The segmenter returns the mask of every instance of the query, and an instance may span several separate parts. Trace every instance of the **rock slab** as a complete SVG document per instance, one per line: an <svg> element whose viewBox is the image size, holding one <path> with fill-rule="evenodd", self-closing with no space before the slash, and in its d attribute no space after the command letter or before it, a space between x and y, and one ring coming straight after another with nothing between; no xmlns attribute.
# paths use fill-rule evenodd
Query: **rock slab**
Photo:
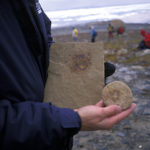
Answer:
<svg viewBox="0 0 150 150"><path fill-rule="evenodd" d="M94 104L101 99L102 94L102 90L104 86L104 57L103 44L99 42L95 43L68 42L66 43L55 43L51 46L50 53L50 63L48 71L48 79L46 85L45 91L44 102L49 102L49 101L59 107L76 108L83 106L88 105Z"/></svg>

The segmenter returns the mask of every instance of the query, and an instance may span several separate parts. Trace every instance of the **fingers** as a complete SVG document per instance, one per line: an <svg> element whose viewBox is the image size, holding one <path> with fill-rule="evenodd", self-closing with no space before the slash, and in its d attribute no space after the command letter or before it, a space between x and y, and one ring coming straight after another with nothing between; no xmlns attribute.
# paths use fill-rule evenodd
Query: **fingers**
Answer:
<svg viewBox="0 0 150 150"><path fill-rule="evenodd" d="M135 110L136 106L136 104L132 104L130 108L124 111L123 111L120 113L114 116L112 116L112 117L107 119L107 120L109 123L108 124L114 125L115 124L126 118Z"/></svg>
<svg viewBox="0 0 150 150"><path fill-rule="evenodd" d="M103 107L104 105L103 101L101 99L96 105L96 106Z"/></svg>
<svg viewBox="0 0 150 150"><path fill-rule="evenodd" d="M132 104L130 108L122 112L121 113L115 116L114 116L113 120L114 120L114 122L118 123L117 122L119 122L127 117L135 110L136 107L136 104ZM115 120L116 120L116 121Z"/></svg>
<svg viewBox="0 0 150 150"><path fill-rule="evenodd" d="M75 112L78 112L78 109L74 109Z"/></svg>
<svg viewBox="0 0 150 150"><path fill-rule="evenodd" d="M121 107L116 105L110 105L112 106L105 107L102 109L102 113L104 114L102 114L104 118L107 118L115 115L121 112Z"/></svg>

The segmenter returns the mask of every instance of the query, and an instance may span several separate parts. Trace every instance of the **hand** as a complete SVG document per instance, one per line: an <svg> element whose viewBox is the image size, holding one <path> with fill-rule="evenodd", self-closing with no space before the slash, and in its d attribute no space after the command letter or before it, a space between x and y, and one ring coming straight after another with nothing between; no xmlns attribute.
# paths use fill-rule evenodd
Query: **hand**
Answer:
<svg viewBox="0 0 150 150"><path fill-rule="evenodd" d="M116 124L130 115L136 107L136 104L132 104L130 108L124 111L122 111L120 107L116 105L112 105L107 107L103 107L103 102L101 101L95 105L91 105L83 107L80 108L75 110L79 115L81 118L82 123L81 128L82 131L88 131L103 130L110 129Z"/></svg>

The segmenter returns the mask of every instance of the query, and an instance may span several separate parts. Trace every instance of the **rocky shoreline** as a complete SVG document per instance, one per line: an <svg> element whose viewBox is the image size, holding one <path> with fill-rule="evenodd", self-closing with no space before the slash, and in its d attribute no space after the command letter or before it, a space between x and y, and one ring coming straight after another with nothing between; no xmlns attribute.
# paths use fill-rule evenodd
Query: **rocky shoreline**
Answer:
<svg viewBox="0 0 150 150"><path fill-rule="evenodd" d="M129 117L121 122L112 129L113 130L107 131L83 132L81 132L77 135L75 137L74 142L75 140L74 146L74 150L107 150L139 150L137 149L149 150L150 148L149 137L150 139L150 128L149 124L150 120L150 103L149 99L150 95L149 90L150 92L150 76L149 78L150 70L150 66L146 67L145 67L138 65L133 65L115 64L117 68L116 72L113 76L109 78L108 82L114 81L118 80L127 83L132 90L133 94L135 98L134 103L136 103L137 107L133 114Z"/></svg>
<svg viewBox="0 0 150 150"><path fill-rule="evenodd" d="M107 30L103 31L99 30L98 35L96 42L100 41L104 43L105 55L105 60L114 63L116 67L116 72L110 77L109 77L107 81L108 83L117 80L125 82L131 89L135 98L134 101L137 105L137 107L133 114L115 126L112 130L108 131L81 132L78 133L74 138L74 143L73 150L136 150L141 149L146 150L150 150L150 144L149 140L150 136L150 92L150 49L148 49L141 51L137 49L138 43L142 38L139 31L140 29L144 29L150 31L150 25L145 24L141 25L134 25L128 26L128 30L126 30L125 34L119 37L115 35L114 39L108 41ZM71 33L69 34L71 27L69 28L66 34L55 34L53 39L57 42L68 42L72 41ZM89 35L88 31L84 32L79 32L79 41L84 42L89 42Z"/></svg>

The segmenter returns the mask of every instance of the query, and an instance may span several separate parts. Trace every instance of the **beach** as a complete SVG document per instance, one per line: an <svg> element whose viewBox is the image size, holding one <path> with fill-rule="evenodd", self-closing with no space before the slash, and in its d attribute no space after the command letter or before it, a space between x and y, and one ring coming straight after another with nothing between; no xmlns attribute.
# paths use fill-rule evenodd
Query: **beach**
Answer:
<svg viewBox="0 0 150 150"><path fill-rule="evenodd" d="M126 24L126 30L124 34L118 37L115 33L113 39L108 39L108 35L107 30L108 22L92 22L92 23L81 25L75 26L79 29L79 33L78 42L90 42L89 31L88 26L93 24L98 32L98 35L96 39L96 43L100 41L104 43L105 60L113 63L116 67L116 71L107 81L108 83L117 80L125 82L131 89L133 93L134 97L134 101L137 105L137 107L133 114L126 119L122 121L118 124L108 131L81 132L79 132L74 138L74 143L73 150L139 150L137 149L150 150L150 145L149 141L150 137L150 128L149 124L150 120L150 100L149 102L150 94L150 58L150 49L148 49L141 51L137 49L137 47L142 38L140 34L140 30L144 29L150 33L150 24ZM52 29L52 35L55 42L73 42L71 35L73 26L67 26L69 27L64 27Z"/></svg>

